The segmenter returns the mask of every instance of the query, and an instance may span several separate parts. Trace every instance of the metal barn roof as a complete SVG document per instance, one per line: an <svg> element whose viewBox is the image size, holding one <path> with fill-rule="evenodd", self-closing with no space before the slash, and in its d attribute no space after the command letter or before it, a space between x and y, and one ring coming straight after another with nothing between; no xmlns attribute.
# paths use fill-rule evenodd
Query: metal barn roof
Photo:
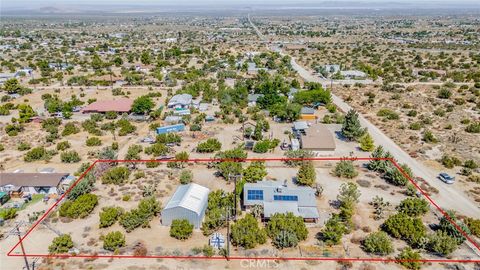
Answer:
<svg viewBox="0 0 480 270"><path fill-rule="evenodd" d="M164 209L164 210L177 207L181 207L192 211L200 215L202 211L203 207L208 201L208 195L210 190L203 186L193 183L186 185L182 185L178 187L172 197L167 204Z"/></svg>

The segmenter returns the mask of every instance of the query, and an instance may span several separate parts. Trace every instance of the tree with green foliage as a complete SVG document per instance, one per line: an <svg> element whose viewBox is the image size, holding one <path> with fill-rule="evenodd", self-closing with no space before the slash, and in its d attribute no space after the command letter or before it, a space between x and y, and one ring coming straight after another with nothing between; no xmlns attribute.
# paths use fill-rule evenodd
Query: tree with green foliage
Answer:
<svg viewBox="0 0 480 270"><path fill-rule="evenodd" d="M255 183L264 179L265 176L267 176L267 170L266 172L265 162L259 161L255 161L250 163L248 167L243 170L243 180L244 180L249 183Z"/></svg>
<svg viewBox="0 0 480 270"><path fill-rule="evenodd" d="M171 224L170 231L170 236L179 240L185 240L189 238L192 235L194 226L186 219L174 219Z"/></svg>
<svg viewBox="0 0 480 270"><path fill-rule="evenodd" d="M439 230L444 232L451 237L456 241L458 245L462 244L466 239L466 238L463 233L467 235L470 235L471 233L469 229L462 221L458 220L458 219L455 212L451 210L447 210L449 211L445 211L450 218L450 220L448 219L444 216L440 219L439 226ZM451 221L455 222L456 224L463 232L464 233L460 232L457 228Z"/></svg>
<svg viewBox="0 0 480 270"><path fill-rule="evenodd" d="M220 150L222 145L218 139L214 138L211 138L206 141L198 144L197 149L196 147L197 152L202 153L212 153Z"/></svg>
<svg viewBox="0 0 480 270"><path fill-rule="evenodd" d="M74 245L70 235L64 234L62 235L54 238L52 242L48 248L50 254L63 254L68 252Z"/></svg>
<svg viewBox="0 0 480 270"><path fill-rule="evenodd" d="M378 145L375 149L370 156L372 158L367 165L367 169L383 173L385 172L392 167L392 162L388 160L382 160L384 159L388 159L393 158L389 151L385 151L382 145Z"/></svg>
<svg viewBox="0 0 480 270"><path fill-rule="evenodd" d="M260 228L257 220L250 214L246 214L244 218L240 219L232 225L231 230L231 238L232 244L236 246L240 246L246 249L254 248L258 244L263 244L266 242L266 238L267 234L266 234L265 230Z"/></svg>
<svg viewBox="0 0 480 270"><path fill-rule="evenodd" d="M230 216L233 216L234 202L234 193L227 193L222 190L217 190L209 193L208 199L208 203L207 208L205 212L205 218L201 228L204 234L208 236L214 231L221 227L226 226L226 221L225 216L228 212Z"/></svg>
<svg viewBox="0 0 480 270"><path fill-rule="evenodd" d="M62 136L67 136L73 134L79 133L80 131L80 130L75 124L70 122L65 124L64 129L62 132Z"/></svg>
<svg viewBox="0 0 480 270"><path fill-rule="evenodd" d="M384 232L382 231L378 231L369 234L362 243L362 247L366 252L384 256L389 254L393 252L394 250L392 242L388 235Z"/></svg>
<svg viewBox="0 0 480 270"><path fill-rule="evenodd" d="M316 178L316 173L315 168L312 162L307 161L302 163L297 174L297 182L299 185L312 186L315 184Z"/></svg>
<svg viewBox="0 0 480 270"><path fill-rule="evenodd" d="M75 219L80 218L84 218L88 216L93 210L98 203L98 199L97 195L93 194L84 194L79 196L74 200L68 200L61 204L59 211L59 215L63 217L67 217Z"/></svg>
<svg viewBox="0 0 480 270"><path fill-rule="evenodd" d="M71 200L75 200L77 198L81 195L86 194L92 191L95 183L95 178L92 172L89 172L67 193L67 199ZM73 182L70 184L72 185L75 183Z"/></svg>
<svg viewBox="0 0 480 270"><path fill-rule="evenodd" d="M19 82L18 79L14 78L12 78L7 80L6 80L3 85L3 89L9 94L15 94L21 91L22 87Z"/></svg>
<svg viewBox="0 0 480 270"><path fill-rule="evenodd" d="M375 149L375 145L373 139L369 133L367 131L359 140L360 148L362 151L369 152L373 151Z"/></svg>
<svg viewBox="0 0 480 270"><path fill-rule="evenodd" d="M78 153L74 150L70 151L65 151L61 153L60 157L62 162L65 163L76 163L80 161L81 159Z"/></svg>
<svg viewBox="0 0 480 270"><path fill-rule="evenodd" d="M321 232L320 237L320 239L324 242L329 246L335 245L339 244L343 235L343 234L347 232L347 230L339 215L337 214L332 214L332 215L329 220L328 219L325 225L325 226Z"/></svg>
<svg viewBox="0 0 480 270"><path fill-rule="evenodd" d="M357 177L358 173L355 168L352 160L350 160L344 159L337 163L333 171L333 174L338 177L351 179Z"/></svg>
<svg viewBox="0 0 480 270"><path fill-rule="evenodd" d="M464 220L466 226L468 227L472 234L478 237L480 237L480 219L476 219L468 217Z"/></svg>
<svg viewBox="0 0 480 270"><path fill-rule="evenodd" d="M433 252L442 256L446 256L455 251L457 247L457 243L455 239L449 236L446 232L442 231L437 231L435 234L429 235L428 240L427 249L432 252Z"/></svg>
<svg viewBox="0 0 480 270"><path fill-rule="evenodd" d="M421 216L425 214L429 211L429 205L427 201L425 199L421 198L413 197L415 198L407 198L401 201L401 203L397 206L397 210L401 213L404 213L412 217L416 217Z"/></svg>
<svg viewBox="0 0 480 270"><path fill-rule="evenodd" d="M414 246L419 244L426 236L426 229L422 222L420 218L415 217L411 217L404 213L397 213L387 218L387 220L382 224L382 229L388 233L393 237L402 239L408 242L409 244Z"/></svg>
<svg viewBox="0 0 480 270"><path fill-rule="evenodd" d="M352 141L360 139L366 132L366 129L362 127L358 118L358 113L354 110L352 109L346 114L344 123L343 124L341 132L344 137L348 140Z"/></svg>
<svg viewBox="0 0 480 270"><path fill-rule="evenodd" d="M296 150L288 150L283 154L288 158L284 161L287 166L288 166L292 167L301 165L301 164L305 161L300 159L310 158L314 157L314 153L311 151L300 149Z"/></svg>
<svg viewBox="0 0 480 270"><path fill-rule="evenodd" d="M136 228L141 226L144 227L148 227L151 219L158 214L161 210L161 206L159 202L154 197L150 197L141 200L137 208L129 211L123 214L120 218L119 222L122 227L124 227L127 232L131 232Z"/></svg>
<svg viewBox="0 0 480 270"><path fill-rule="evenodd" d="M404 173L401 172L398 168L394 166L390 166L386 171L383 177L386 181L394 185L399 186L404 186L406 185L411 181L408 179L413 177L413 174L410 168L405 164L400 164L400 166ZM407 176L403 175L405 173Z"/></svg>
<svg viewBox="0 0 480 270"><path fill-rule="evenodd" d="M115 223L120 217L123 214L124 210L120 207L116 207L112 206L110 207L106 207L102 208L102 212L99 213L99 219L100 221L99 228L102 228L109 227Z"/></svg>
<svg viewBox="0 0 480 270"><path fill-rule="evenodd" d="M172 168L185 168L187 164L188 158L189 160L189 155L187 152L183 151L178 153L175 156L175 161L170 161L167 163L167 167Z"/></svg>
<svg viewBox="0 0 480 270"><path fill-rule="evenodd" d="M408 269L415 270L419 270L421 267L422 262L417 261L422 259L420 253L415 251L409 247L408 247L404 249L403 249L400 254L396 257L398 263Z"/></svg>
<svg viewBox="0 0 480 270"><path fill-rule="evenodd" d="M53 153L51 151L47 151L44 147L35 147L37 148L33 148L24 155L24 161L29 162L31 162L41 160L49 160L51 157Z"/></svg>
<svg viewBox="0 0 480 270"><path fill-rule="evenodd" d="M147 114L152 110L155 105L151 98L149 96L145 95L146 96L141 96L137 98L133 101L132 107L131 111L137 114Z"/></svg>
<svg viewBox="0 0 480 270"><path fill-rule="evenodd" d="M0 218L4 219L2 220L7 220L14 219L17 215L17 209L15 208L3 208L5 209L0 209Z"/></svg>
<svg viewBox="0 0 480 270"><path fill-rule="evenodd" d="M193 175L192 171L188 170L182 170L180 174L179 180L180 178L180 183L183 185L188 184L192 181L193 177Z"/></svg>
<svg viewBox="0 0 480 270"><path fill-rule="evenodd" d="M308 105L310 106L320 104L327 104L331 103L331 94L329 90L325 90L320 86L322 85L318 85L314 88L309 90L297 92L294 97L294 102L304 105Z"/></svg>
<svg viewBox="0 0 480 270"><path fill-rule="evenodd" d="M125 240L125 236L119 231L112 231L114 232L110 232L103 238L104 244L103 242L103 247L105 250L114 251L118 250L120 248L125 246L126 242Z"/></svg>
<svg viewBox="0 0 480 270"><path fill-rule="evenodd" d="M265 153L271 150L272 150L279 145L280 141L278 139L268 140L270 139L265 139L260 141L259 141L254 145L253 152L258 153Z"/></svg>
<svg viewBox="0 0 480 270"><path fill-rule="evenodd" d="M126 181L127 181L130 175L130 170L126 167L120 166L122 167L115 167L110 169L102 175L102 183L105 184L122 184Z"/></svg>
<svg viewBox="0 0 480 270"><path fill-rule="evenodd" d="M286 214L277 213L271 216L266 226L266 231L268 236L272 239L275 246L281 248L293 247L297 245L299 241L302 241L306 239L308 235L308 231L306 227L302 217L293 215L294 214L290 212Z"/></svg>
<svg viewBox="0 0 480 270"><path fill-rule="evenodd" d="M30 105L26 104L19 104L17 107L19 115L19 122L22 123L28 122L31 118L37 115L37 114Z"/></svg>

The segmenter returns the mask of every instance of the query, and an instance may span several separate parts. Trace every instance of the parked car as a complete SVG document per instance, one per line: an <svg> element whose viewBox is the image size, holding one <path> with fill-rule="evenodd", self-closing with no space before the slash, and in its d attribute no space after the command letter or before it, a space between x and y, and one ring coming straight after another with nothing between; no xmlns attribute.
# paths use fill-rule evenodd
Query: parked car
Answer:
<svg viewBox="0 0 480 270"><path fill-rule="evenodd" d="M453 177L446 173L440 173L438 177L440 180L447 184L453 184L455 181L455 177Z"/></svg>

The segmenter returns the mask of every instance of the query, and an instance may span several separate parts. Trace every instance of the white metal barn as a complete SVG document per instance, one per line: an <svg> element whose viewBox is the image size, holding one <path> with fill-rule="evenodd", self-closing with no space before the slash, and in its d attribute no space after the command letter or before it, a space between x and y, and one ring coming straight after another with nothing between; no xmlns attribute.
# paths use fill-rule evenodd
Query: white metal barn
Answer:
<svg viewBox="0 0 480 270"><path fill-rule="evenodd" d="M187 219L196 229L200 228L208 202L209 189L200 185L193 183L186 185L182 185L177 188L174 194L162 211L161 216L161 221L163 225L170 226L173 220L178 219Z"/></svg>

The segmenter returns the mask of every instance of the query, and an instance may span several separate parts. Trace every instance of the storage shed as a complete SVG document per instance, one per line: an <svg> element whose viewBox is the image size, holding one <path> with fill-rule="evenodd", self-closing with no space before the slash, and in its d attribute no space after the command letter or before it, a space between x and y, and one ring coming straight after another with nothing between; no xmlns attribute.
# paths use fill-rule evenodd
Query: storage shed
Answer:
<svg viewBox="0 0 480 270"><path fill-rule="evenodd" d="M200 185L193 183L186 185L182 185L177 188L174 194L162 211L161 216L161 221L163 225L170 226L173 220L178 219L186 219L197 229L201 227L206 208L208 204L208 199L209 189Z"/></svg>

